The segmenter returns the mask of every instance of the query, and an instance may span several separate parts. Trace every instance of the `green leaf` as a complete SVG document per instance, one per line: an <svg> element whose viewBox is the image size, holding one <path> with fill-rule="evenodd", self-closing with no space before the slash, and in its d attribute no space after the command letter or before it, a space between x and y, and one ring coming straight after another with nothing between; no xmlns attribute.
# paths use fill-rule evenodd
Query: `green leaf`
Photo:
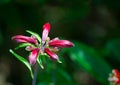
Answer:
<svg viewBox="0 0 120 85"><path fill-rule="evenodd" d="M27 43L22 43L18 45L15 49L16 50L20 48L32 45L33 44Z"/></svg>
<svg viewBox="0 0 120 85"><path fill-rule="evenodd" d="M9 52L10 50L10 54L11 53L19 60L24 64L26 65L29 70L31 74L32 79L33 78L33 74L31 66L28 61L19 55L14 52L14 51L10 49Z"/></svg>
<svg viewBox="0 0 120 85"><path fill-rule="evenodd" d="M37 33L27 30L25 31L33 35L37 38L40 43L41 43L41 39L39 35Z"/></svg>
<svg viewBox="0 0 120 85"><path fill-rule="evenodd" d="M81 43L73 43L75 44L75 48L74 46L73 48L69 49L69 53L71 60L72 60L81 67L82 67L88 72L96 78L94 79L98 79L97 80L105 85L109 84L108 83L108 75L111 71L111 68L109 64L104 60L100 54L98 54L98 52L94 49L93 48Z"/></svg>

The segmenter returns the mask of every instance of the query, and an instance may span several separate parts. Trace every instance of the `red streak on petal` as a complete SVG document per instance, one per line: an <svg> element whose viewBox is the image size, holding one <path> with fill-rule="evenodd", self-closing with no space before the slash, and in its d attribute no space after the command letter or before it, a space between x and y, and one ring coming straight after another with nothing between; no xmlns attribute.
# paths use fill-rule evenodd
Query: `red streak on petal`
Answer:
<svg viewBox="0 0 120 85"><path fill-rule="evenodd" d="M59 59L57 55L53 52L47 48L44 49L45 53L47 53L50 57L50 58L54 60L58 60Z"/></svg>
<svg viewBox="0 0 120 85"><path fill-rule="evenodd" d="M75 45L73 43L67 40L52 40L49 42L49 46L58 47L73 47Z"/></svg>

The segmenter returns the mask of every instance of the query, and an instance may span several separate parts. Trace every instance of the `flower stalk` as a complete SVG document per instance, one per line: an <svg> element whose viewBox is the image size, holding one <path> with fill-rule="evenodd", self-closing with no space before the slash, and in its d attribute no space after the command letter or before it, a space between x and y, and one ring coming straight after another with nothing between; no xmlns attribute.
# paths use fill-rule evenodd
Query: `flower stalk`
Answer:
<svg viewBox="0 0 120 85"><path fill-rule="evenodd" d="M36 85L36 81L38 70L38 63L36 63L34 67L34 73L32 83L32 85Z"/></svg>

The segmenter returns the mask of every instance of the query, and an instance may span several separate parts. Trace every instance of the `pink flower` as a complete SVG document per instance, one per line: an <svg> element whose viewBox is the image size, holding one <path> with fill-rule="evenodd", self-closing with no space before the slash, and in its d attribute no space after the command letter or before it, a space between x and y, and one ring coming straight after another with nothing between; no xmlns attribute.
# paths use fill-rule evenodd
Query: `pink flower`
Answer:
<svg viewBox="0 0 120 85"><path fill-rule="evenodd" d="M26 36L20 35L15 35L17 36L13 36L12 39L20 43L29 43L36 44L37 40L35 38Z"/></svg>
<svg viewBox="0 0 120 85"><path fill-rule="evenodd" d="M49 23L45 23L43 26L42 39L42 41L40 40L41 38L35 33L31 32L29 33L33 35L31 37L20 35L13 36L12 39L20 43L30 43L28 46L28 44L24 46L26 46L26 50L29 51L30 51L29 59L29 63L32 65L33 65L35 64L39 54L41 55L45 55L45 52L51 59L56 60L59 62L59 58L57 54L53 52L58 52L59 50L59 48L73 47L74 45L73 43L67 40L60 40L59 38L55 38L51 40L50 39L48 36L48 35L50 31L50 27L51 27Z"/></svg>
<svg viewBox="0 0 120 85"><path fill-rule="evenodd" d="M115 85L120 84L120 73L117 69L113 69L111 74L110 75L108 79L111 83Z"/></svg>

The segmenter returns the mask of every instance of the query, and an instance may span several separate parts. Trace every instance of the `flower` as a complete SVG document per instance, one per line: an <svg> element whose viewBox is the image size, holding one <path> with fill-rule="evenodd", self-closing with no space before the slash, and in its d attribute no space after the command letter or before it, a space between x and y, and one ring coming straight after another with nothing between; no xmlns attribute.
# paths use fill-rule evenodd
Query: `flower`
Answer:
<svg viewBox="0 0 120 85"><path fill-rule="evenodd" d="M35 64L37 59L39 56L40 55L46 55L46 54L53 60L58 60L56 61L60 62L59 59L58 55L54 52L58 52L60 48L62 48L73 47L74 45L73 43L67 40L60 40L59 38L55 38L51 40L50 39L48 36L48 35L50 31L51 26L50 23L46 23L43 25L42 40L41 42L40 40L41 38L37 36L36 38L36 33L30 32L28 32L32 34L32 35L31 37L20 35L13 36L12 39L20 43L21 43L25 44L24 43L26 44L22 46L25 46L27 51L30 51L29 59L29 63L32 65L33 65Z"/></svg>
<svg viewBox="0 0 120 85"><path fill-rule="evenodd" d="M120 84L120 73L117 69L113 69L111 74L109 76L108 80L109 80L111 84L116 85Z"/></svg>

